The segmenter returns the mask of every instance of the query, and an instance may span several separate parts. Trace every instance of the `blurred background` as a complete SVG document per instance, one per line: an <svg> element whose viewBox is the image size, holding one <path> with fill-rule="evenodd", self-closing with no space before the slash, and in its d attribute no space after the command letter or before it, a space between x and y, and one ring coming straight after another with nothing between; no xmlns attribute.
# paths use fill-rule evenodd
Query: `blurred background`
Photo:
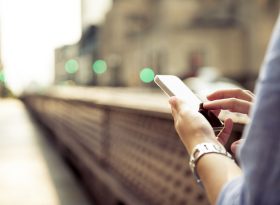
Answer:
<svg viewBox="0 0 280 205"><path fill-rule="evenodd" d="M170 74L179 76L195 92L203 97L212 91L227 88L245 88L253 91L275 21L279 12L279 1L275 0L99 0L0 0L0 94L1 132L0 143L2 155L0 162L0 204L44 204L48 205L67 204L208 204L204 192L195 185L186 162L188 157L178 139L174 130L167 99L152 81L156 74ZM219 118L231 117L236 121L232 139L240 138L244 126L248 120L246 116L234 113L224 112Z"/></svg>
<svg viewBox="0 0 280 205"><path fill-rule="evenodd" d="M121 0L105 0L37 1L27 0L21 1L13 0L9 1L1 0L1 79L5 78L6 85L17 94L27 89L36 89L54 84L60 85L71 84L90 86L94 85L111 86L154 86L150 83L153 74L174 74L185 78L198 75L200 69L206 67L210 68L222 76L236 81L246 88L252 89L259 70L274 23L278 13L278 0L241 1L221 0L206 1L178 0L174 1L160 0L125 1Z"/></svg>

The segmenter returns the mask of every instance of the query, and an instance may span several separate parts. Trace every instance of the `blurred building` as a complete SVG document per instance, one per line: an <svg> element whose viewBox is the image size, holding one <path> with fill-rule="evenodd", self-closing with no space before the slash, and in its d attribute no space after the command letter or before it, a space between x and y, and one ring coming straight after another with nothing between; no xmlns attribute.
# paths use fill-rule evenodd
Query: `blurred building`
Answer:
<svg viewBox="0 0 280 205"><path fill-rule="evenodd" d="M101 84L98 79L98 75L94 71L93 67L95 62L99 59L99 30L98 21L101 20L101 16L98 14L96 14L96 10L95 6L96 2L91 0L81 0L81 25L82 35L80 41L75 44L71 45L66 45L56 49L55 52L55 84L64 84L73 83L83 85L94 85ZM107 68L107 66L104 61L104 65L102 69ZM95 18L98 16L98 19Z"/></svg>
<svg viewBox="0 0 280 205"><path fill-rule="evenodd" d="M109 64L110 70L107 77L103 77L104 84L107 84L113 79L121 80L125 85L140 85L139 70L145 67L152 67L156 73L174 74L181 75L189 72L194 73L197 68L203 66L208 66L217 68L221 71L223 75L235 79L242 79L245 75L256 76L260 67L270 34L278 12L278 3L275 1L231 1L217 0L213 1L195 0L181 1L183 0L132 0L128 1L124 0L115 0L112 9L107 15L106 21L102 28L100 37L101 55ZM113 57L118 60L111 61Z"/></svg>
<svg viewBox="0 0 280 205"><path fill-rule="evenodd" d="M0 14L0 69L1 71L3 68L2 59L1 61L2 55L2 41L1 43L2 39L2 30L1 32L2 26L1 28L2 19L1 18L2 18Z"/></svg>
<svg viewBox="0 0 280 205"><path fill-rule="evenodd" d="M105 22L101 25L99 30L93 30L89 25L89 19L86 1L82 0L82 17L83 37L78 44L56 49L56 82L64 81L69 79L81 84L90 84L120 86L137 86L142 84L139 78L139 71L144 68L152 68L155 73L168 74L175 74L184 77L195 75L198 69L205 66L217 68L225 76L243 82L253 79L257 76L275 20L278 14L278 2L273 0L244 1L218 0L209 1L201 0L129 0L114 0L111 9L107 14ZM109 69L101 74L93 74L92 65L98 59L103 59ZM65 73L65 64L70 59L75 59L79 64L79 70L74 74Z"/></svg>
<svg viewBox="0 0 280 205"><path fill-rule="evenodd" d="M9 88L7 87L6 82L5 76L4 69L3 61L1 59L2 55L1 48L1 25L0 26L0 97L13 97L13 94ZM0 18L0 22L1 24L1 19Z"/></svg>
<svg viewBox="0 0 280 205"><path fill-rule="evenodd" d="M1 58L2 57L1 48L1 29L0 32L0 71L4 70L3 69L3 66Z"/></svg>
<svg viewBox="0 0 280 205"><path fill-rule="evenodd" d="M1 48L2 48L1 41L1 14L0 16L0 97L4 97L7 96L6 88L5 84L4 80L5 81L4 77L3 64L1 59L2 55Z"/></svg>
<svg viewBox="0 0 280 205"><path fill-rule="evenodd" d="M64 82L68 80L74 79L74 74L68 73L65 68L65 65L67 61L71 59L74 60L78 57L78 45L65 45L65 46L58 48L55 51L55 83L59 83Z"/></svg>
<svg viewBox="0 0 280 205"><path fill-rule="evenodd" d="M98 27L94 26L90 26L85 29L79 42L75 44L71 45L67 45L56 49L55 52L55 84L68 83L74 83L88 85L92 85L96 83L96 81L93 75L92 68L93 60L98 56L97 47L97 39Z"/></svg>

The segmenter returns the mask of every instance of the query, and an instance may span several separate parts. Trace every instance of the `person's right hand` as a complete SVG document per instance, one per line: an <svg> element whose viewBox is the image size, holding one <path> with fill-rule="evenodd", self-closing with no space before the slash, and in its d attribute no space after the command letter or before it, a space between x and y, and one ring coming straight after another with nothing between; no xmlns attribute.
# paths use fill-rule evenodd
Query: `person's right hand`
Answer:
<svg viewBox="0 0 280 205"><path fill-rule="evenodd" d="M237 89L233 89L229 90L220 90L213 93L207 96L207 97L209 101L204 103L203 106L206 109L212 110L217 116L219 114L221 110L228 110L232 112L236 112L246 114L248 114L254 100L254 95L251 91L247 90ZM239 140L231 144L231 150L234 154L235 156L236 152L236 151L242 140ZM219 139L221 140L218 140L224 144L226 143L230 135L228 134L226 139Z"/></svg>
<svg viewBox="0 0 280 205"><path fill-rule="evenodd" d="M207 98L209 101L204 103L203 106L205 109L216 110L228 110L232 112L236 112L246 114L248 114L249 111L255 96L254 95L251 91L247 90L237 89L231 89L229 90L220 90L213 93L207 96Z"/></svg>

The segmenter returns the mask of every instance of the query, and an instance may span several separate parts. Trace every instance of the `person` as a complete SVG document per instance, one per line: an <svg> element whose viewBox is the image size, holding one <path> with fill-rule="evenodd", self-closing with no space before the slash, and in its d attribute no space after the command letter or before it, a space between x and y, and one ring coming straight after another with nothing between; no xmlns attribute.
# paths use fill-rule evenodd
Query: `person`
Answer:
<svg viewBox="0 0 280 205"><path fill-rule="evenodd" d="M212 152L204 154L196 161L195 170L202 183L211 204L228 205L273 205L280 204L280 136L279 132L280 122L280 20L279 16L277 21L264 61L255 91L256 97L250 92L243 90L224 90L215 92L208 96L209 102L203 104L203 107L217 112L221 109L225 109L236 112L248 113L251 107L250 115L251 121L246 127L243 136L244 141L237 153L240 163L240 167L227 155L216 152ZM175 127L180 137L188 152L192 156L196 154L193 150L199 146L209 143L216 147L221 147L229 137L232 127L232 120L228 119L224 121L225 126L216 139L213 130L208 122L202 115L195 111L189 109L187 103L173 96L169 101L174 119ZM236 142L231 148L236 153Z"/></svg>

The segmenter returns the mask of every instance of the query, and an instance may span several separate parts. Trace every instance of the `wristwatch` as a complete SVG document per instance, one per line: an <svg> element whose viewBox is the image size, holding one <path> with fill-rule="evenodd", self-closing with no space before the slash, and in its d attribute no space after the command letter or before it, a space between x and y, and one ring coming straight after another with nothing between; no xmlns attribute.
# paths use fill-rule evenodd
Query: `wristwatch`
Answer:
<svg viewBox="0 0 280 205"><path fill-rule="evenodd" d="M204 155L210 153L215 153L223 155L228 157L231 159L233 159L230 153L227 152L224 147L213 143L203 143L196 145L193 149L192 154L191 152L189 164L192 171L196 179L197 183L201 184L201 181L197 172L196 167L197 164L200 158Z"/></svg>

